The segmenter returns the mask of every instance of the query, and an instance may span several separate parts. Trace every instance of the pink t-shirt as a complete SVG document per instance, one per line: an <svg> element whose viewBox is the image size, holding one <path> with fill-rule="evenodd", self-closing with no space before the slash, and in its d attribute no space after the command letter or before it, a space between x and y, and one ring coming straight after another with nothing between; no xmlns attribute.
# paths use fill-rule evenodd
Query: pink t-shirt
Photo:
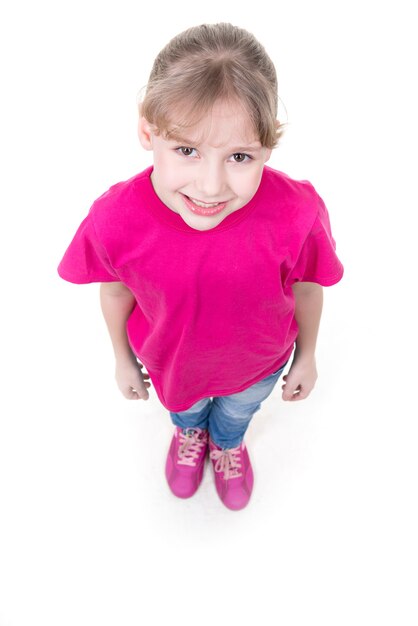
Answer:
<svg viewBox="0 0 418 626"><path fill-rule="evenodd" d="M218 226L206 231L195 230L158 198L150 180L152 166L128 180L116 184L94 202L88 214L79 227L58 268L59 275L70 282L81 283L120 281L130 289L137 302L126 324L131 347L148 372L158 397L165 408L174 412L186 410L202 398L228 395L242 391L279 369L291 356L298 330L294 314L295 304L291 285L297 281L315 282L327 286L337 283L343 276L343 267L336 254L327 209L310 182L293 180L285 174L265 166L258 191L245 206L225 218Z"/></svg>

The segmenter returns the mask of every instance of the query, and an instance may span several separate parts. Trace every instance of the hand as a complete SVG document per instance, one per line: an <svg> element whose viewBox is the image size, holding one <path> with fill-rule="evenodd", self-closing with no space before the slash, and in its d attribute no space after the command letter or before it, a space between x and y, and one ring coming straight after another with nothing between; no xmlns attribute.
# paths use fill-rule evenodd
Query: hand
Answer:
<svg viewBox="0 0 418 626"><path fill-rule="evenodd" d="M122 361L117 361L115 376L118 386L123 395L128 399L140 399L147 400L149 396L148 388L151 386L151 382L143 382L150 378L148 373L143 373L140 369L144 366L136 360Z"/></svg>
<svg viewBox="0 0 418 626"><path fill-rule="evenodd" d="M282 398L285 401L295 401L307 398L314 386L318 376L317 374L315 358L313 357L308 359L298 358L295 356L288 374L283 377L285 384L281 386L283 391Z"/></svg>

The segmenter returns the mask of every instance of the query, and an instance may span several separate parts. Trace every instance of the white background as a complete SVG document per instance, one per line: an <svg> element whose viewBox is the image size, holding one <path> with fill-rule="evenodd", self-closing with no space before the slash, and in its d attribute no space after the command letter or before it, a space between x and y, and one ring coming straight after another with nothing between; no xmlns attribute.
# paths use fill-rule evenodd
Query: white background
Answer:
<svg viewBox="0 0 418 626"><path fill-rule="evenodd" d="M214 0L210 2L142 3L137 0L52 2L4 2L1 17L1 302L0 545L0 626L112 626L231 622L307 626L391 624L416 625L417 554L416 297L416 160L417 122L415 26L410 2L297 0L269 4ZM146 83L154 57L171 37L193 24L228 21L254 32L276 64L280 96L287 110L288 129L269 164L295 178L310 180L326 202L345 275L340 284L326 289L317 353L319 380L309 399L296 404L281 401L281 381L251 424L246 437L254 467L255 485L251 503L241 512L230 512L217 498L209 465L199 491L191 500L179 500L170 494L162 471L173 428L152 387L148 402L128 402L115 386L111 346L99 306L97 285L77 286L60 280L55 268L94 199L114 183L128 178L150 165L150 154L142 151L136 136L136 95Z"/></svg>

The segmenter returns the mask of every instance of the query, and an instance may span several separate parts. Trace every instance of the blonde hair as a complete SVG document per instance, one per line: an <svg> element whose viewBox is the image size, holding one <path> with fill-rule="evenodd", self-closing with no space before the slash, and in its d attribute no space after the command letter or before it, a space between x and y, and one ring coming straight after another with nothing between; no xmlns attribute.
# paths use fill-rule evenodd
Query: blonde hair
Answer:
<svg viewBox="0 0 418 626"><path fill-rule="evenodd" d="M283 130L283 125L277 122L278 97L277 92L277 78L275 68L264 48L250 32L227 23L217 23L192 27L174 37L158 54L153 65L143 101L139 103L140 114L161 133L167 138L175 138L182 129L195 125L209 112L217 101L240 104L249 116L255 132L263 146L274 149Z"/></svg>

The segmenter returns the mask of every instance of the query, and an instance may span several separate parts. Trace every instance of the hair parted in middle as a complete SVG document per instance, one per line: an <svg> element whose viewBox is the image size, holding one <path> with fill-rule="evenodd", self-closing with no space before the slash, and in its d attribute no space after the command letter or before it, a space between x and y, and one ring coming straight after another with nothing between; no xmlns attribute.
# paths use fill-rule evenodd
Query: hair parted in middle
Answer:
<svg viewBox="0 0 418 626"><path fill-rule="evenodd" d="M276 69L264 48L250 32L227 23L217 23L192 27L177 35L161 50L154 61L143 101L139 103L140 113L161 134L168 139L175 139L181 130L195 125L210 112L217 101L241 105L247 114L262 145L274 149L284 128L277 120L278 99Z"/></svg>

